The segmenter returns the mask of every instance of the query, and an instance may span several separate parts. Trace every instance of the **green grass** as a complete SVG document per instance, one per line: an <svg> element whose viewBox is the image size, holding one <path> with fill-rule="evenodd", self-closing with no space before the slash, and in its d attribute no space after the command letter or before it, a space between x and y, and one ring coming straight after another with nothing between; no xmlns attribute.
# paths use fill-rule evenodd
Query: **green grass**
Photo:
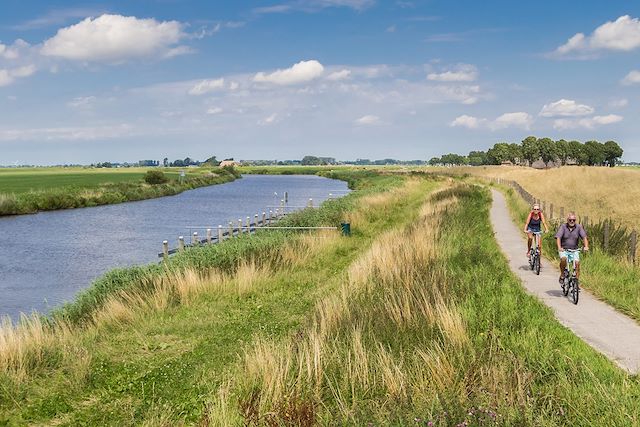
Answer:
<svg viewBox="0 0 640 427"><path fill-rule="evenodd" d="M557 322L552 312L534 297L527 294L510 270L493 237L488 213L490 194L480 188L462 187L441 194L438 199L456 198L460 201L410 225L381 245L389 258L377 257L360 286L355 279L344 286L339 309L333 309L334 322L325 327L318 319L329 310L319 307L317 317L303 330L285 340L275 337L248 351L248 357L229 375L230 389L210 397L213 424L227 420L232 425L429 425L444 426L465 425L548 426L637 425L640 421L640 380L624 373ZM420 238L412 239L418 232L437 249L431 256L418 255L430 245Z"/></svg>
<svg viewBox="0 0 640 427"><path fill-rule="evenodd" d="M207 409L203 402L219 385L238 355L258 337L283 337L292 333L304 323L317 300L338 286L347 265L371 243L381 231L411 221L423 194L436 186L432 181L423 183L387 211L369 214L366 228L355 229L351 238L338 238L319 248L300 268L281 268L261 278L254 289L245 294L205 293L189 304L173 303L165 310L141 314L131 323L91 327L90 314L99 310L105 298L121 289L141 293L154 277L164 274L161 268L150 267L117 271L100 280L73 305L67 306L54 315L57 319L69 319L76 329L73 340L64 347L56 346L48 350L46 362L31 367L27 380L20 381L10 376L0 377L0 410L6 423L45 423L54 420L64 425L133 425L166 416L172 425L179 421L194 423L204 419ZM195 267L202 269L214 267L233 273L239 260L252 258L259 264L272 264L282 248L299 239L291 233L273 232L230 240L222 244L191 250L172 258L168 268L177 271ZM376 183L369 183L365 191L326 203L319 210L308 210L285 219L291 223L334 224L357 207L359 198L398 187L404 179L383 177ZM76 355L88 354L91 361L79 368ZM68 360L64 354L75 355Z"/></svg>
<svg viewBox="0 0 640 427"><path fill-rule="evenodd" d="M178 171L174 169L166 170L166 174L169 179L169 183L158 185L147 185L142 178L149 168L119 169L93 169L39 168L37 169L0 169L0 215L8 215L34 213L38 211L86 207L153 198L176 194L189 189L232 181L239 176L237 172L220 169L214 171L216 176L210 175L211 169L191 169L183 181L179 180Z"/></svg>

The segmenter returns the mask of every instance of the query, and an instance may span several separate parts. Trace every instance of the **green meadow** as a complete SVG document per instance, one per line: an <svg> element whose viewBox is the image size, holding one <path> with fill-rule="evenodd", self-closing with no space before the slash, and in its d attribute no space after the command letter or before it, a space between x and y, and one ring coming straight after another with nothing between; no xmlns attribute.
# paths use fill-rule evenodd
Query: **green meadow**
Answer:
<svg viewBox="0 0 640 427"><path fill-rule="evenodd" d="M65 187L91 188L108 183L139 182L149 168L124 168L120 169L94 168L70 168L52 167L50 168L0 168L0 193L22 193L31 191L46 190L54 188ZM178 169L162 169L166 176L175 179L180 175Z"/></svg>
<svg viewBox="0 0 640 427"><path fill-rule="evenodd" d="M33 213L40 211L87 207L153 198L177 194L183 191L203 186L224 183L239 178L239 173L233 169L219 168L185 168L186 176L180 180L179 168L125 168L121 169L89 168L0 168L0 215L11 215ZM146 172L151 170L161 170L167 178L167 183L148 185L143 178Z"/></svg>

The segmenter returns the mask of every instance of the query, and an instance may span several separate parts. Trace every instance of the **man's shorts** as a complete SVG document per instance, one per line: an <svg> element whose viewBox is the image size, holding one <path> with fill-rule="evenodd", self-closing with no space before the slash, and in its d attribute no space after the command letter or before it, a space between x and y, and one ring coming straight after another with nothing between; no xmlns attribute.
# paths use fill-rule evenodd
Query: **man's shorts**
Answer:
<svg viewBox="0 0 640 427"><path fill-rule="evenodd" d="M572 263L575 259L576 263L580 261L580 252L569 251L561 250L563 251L559 251L559 257L562 258L567 258L568 263Z"/></svg>

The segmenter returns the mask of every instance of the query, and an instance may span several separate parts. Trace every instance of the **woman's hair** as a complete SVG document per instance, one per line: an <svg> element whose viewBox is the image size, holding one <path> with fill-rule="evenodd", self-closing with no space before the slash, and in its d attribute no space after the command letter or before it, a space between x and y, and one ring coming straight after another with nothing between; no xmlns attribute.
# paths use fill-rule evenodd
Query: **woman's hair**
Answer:
<svg viewBox="0 0 640 427"><path fill-rule="evenodd" d="M537 204L533 204L532 209L540 209L540 208L539 204L535 203Z"/></svg>

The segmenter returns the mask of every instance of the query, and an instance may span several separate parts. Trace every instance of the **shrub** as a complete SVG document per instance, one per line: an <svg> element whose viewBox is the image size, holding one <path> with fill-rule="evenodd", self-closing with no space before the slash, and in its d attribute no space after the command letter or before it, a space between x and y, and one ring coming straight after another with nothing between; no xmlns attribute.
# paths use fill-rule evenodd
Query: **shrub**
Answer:
<svg viewBox="0 0 640 427"><path fill-rule="evenodd" d="M147 171L144 177L144 181L148 184L154 185L161 184L168 182L168 179L162 171L156 170L149 170L151 171Z"/></svg>

